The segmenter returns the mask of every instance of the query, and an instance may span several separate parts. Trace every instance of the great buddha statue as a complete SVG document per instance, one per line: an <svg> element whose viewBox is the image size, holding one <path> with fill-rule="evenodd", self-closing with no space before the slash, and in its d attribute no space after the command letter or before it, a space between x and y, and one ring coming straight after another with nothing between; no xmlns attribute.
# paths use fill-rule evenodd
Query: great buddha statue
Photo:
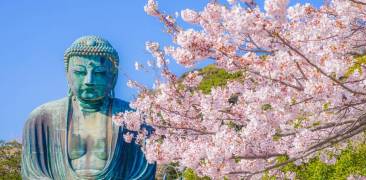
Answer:
<svg viewBox="0 0 366 180"><path fill-rule="evenodd" d="M64 55L65 67L69 88L68 96L59 100L46 103L33 110L25 125L23 135L22 178L34 180L45 179L65 180L82 179L121 179L126 180L135 179L144 180L154 179L156 168L154 164L148 164L139 145L132 143L126 143L123 138L123 134L127 131L124 127L115 125L112 121L112 116L120 112L131 110L128 102L114 98L114 88L117 80L119 59L117 52L108 41L96 36L86 36L78 39L67 49Z"/></svg>

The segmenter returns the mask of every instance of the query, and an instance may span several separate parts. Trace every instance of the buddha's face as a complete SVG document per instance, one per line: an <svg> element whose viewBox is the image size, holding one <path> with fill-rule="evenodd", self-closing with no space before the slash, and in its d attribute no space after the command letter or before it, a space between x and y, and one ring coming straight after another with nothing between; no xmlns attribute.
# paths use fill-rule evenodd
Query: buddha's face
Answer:
<svg viewBox="0 0 366 180"><path fill-rule="evenodd" d="M104 99L111 91L114 87L115 83L116 75L113 71L113 65L111 61L103 57L99 56L73 56L69 58L69 63L67 75L70 87L72 92L78 99L84 103L95 103L100 101Z"/></svg>

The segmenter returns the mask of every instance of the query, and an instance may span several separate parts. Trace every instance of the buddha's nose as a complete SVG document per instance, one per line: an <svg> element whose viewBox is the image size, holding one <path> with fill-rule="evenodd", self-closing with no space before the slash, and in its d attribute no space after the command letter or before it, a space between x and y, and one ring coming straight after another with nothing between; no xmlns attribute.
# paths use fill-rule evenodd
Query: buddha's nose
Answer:
<svg viewBox="0 0 366 180"><path fill-rule="evenodd" d="M90 86L94 85L94 80L93 73L89 72L88 72L84 80L84 84L88 86Z"/></svg>

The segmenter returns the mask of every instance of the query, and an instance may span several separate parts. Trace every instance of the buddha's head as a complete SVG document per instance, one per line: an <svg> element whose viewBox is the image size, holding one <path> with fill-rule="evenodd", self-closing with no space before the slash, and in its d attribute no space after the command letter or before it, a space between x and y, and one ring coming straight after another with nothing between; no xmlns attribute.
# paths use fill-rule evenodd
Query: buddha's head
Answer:
<svg viewBox="0 0 366 180"><path fill-rule="evenodd" d="M88 109L95 109L101 106L106 98L111 95L117 80L119 58L116 50L112 47L108 41L96 36L85 36L76 40L65 52L64 58L68 82L70 90L73 96L75 96L82 106Z"/></svg>

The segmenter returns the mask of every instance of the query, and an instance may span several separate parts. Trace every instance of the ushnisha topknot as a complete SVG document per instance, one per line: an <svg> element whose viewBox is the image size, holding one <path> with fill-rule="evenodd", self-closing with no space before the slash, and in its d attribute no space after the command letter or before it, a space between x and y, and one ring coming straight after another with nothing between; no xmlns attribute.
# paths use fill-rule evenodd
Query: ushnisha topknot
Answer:
<svg viewBox="0 0 366 180"><path fill-rule="evenodd" d="M90 55L101 56L105 57L113 63L115 71L116 69L117 71L119 62L119 57L117 52L108 41L98 36L90 35L92 36L84 36L79 38L73 42L69 48L65 50L64 56L64 60L66 71L67 73L68 69L69 61L70 57L75 56L86 56Z"/></svg>

